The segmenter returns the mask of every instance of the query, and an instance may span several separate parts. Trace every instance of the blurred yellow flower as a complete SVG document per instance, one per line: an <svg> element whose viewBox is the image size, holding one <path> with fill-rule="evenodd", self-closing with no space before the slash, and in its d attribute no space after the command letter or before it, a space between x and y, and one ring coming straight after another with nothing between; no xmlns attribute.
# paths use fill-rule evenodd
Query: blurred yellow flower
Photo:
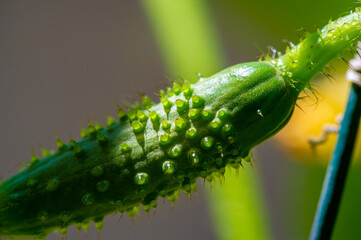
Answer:
<svg viewBox="0 0 361 240"><path fill-rule="evenodd" d="M342 114L345 108L350 84L345 78L346 68L343 66L339 66L335 74L332 74L333 78L330 82L327 78L321 78L315 79L314 89L318 92L314 94L308 92L308 97L301 99L297 102L298 108L296 108L290 121L284 129L273 138L277 146L289 156L293 159L301 161L308 164L320 164L324 165L328 163L335 145L337 137L337 133L331 133L325 134L325 129L332 130L338 129ZM354 158L360 158L360 148L356 141ZM317 143L312 147L311 141Z"/></svg>

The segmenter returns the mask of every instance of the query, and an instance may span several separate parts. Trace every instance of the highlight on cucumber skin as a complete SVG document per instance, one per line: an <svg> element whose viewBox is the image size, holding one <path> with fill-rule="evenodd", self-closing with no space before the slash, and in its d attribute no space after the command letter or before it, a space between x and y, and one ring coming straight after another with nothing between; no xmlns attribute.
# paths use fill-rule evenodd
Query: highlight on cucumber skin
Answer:
<svg viewBox="0 0 361 240"><path fill-rule="evenodd" d="M58 151L52 154L45 153L41 160L34 154L28 168L4 182L0 186L0 236L21 238L26 237L44 238L50 232L59 228L64 236L69 225L75 225L80 229L87 229L90 221L94 221L96 226L101 230L104 216L117 212L126 213L133 218L141 204L146 212L157 206L157 198L162 197L174 202L180 190L188 194L195 189L196 179L201 178L211 181L216 177L224 174L227 165L237 168L250 160L250 152L252 148L277 133L290 119L299 94L309 83L312 77L324 68L327 63L344 51L353 47L360 38L359 8L355 12L328 24L325 28L308 36L296 47L286 50L286 54L278 58L266 57L265 61L238 64L208 78L201 78L196 84L178 83L159 93L159 103L155 104L147 96L143 97L142 104L135 103L127 113L119 107L117 121L109 117L105 128L99 124L89 125L87 130L82 131L82 140L78 142L71 140L67 144L57 139Z"/></svg>

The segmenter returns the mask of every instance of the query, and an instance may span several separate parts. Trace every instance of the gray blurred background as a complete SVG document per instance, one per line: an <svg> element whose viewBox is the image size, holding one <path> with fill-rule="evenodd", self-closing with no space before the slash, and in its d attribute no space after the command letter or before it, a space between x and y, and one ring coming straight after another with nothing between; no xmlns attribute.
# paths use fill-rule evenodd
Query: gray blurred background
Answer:
<svg viewBox="0 0 361 240"><path fill-rule="evenodd" d="M32 148L40 156L40 146L50 149L55 149L55 133L67 143L70 135L76 140L80 140L80 126L87 126L88 120L97 120L105 125L106 113L115 116L116 108L114 103L131 102L139 99L136 91L145 93L154 98L154 93L167 82L167 76L175 77L176 73L166 73L154 39L139 1L63 1L8 1L0 0L0 124L1 128L0 141L0 177L4 180L16 173L25 161L30 161ZM174 209L169 213L171 208L168 202L162 207L161 201L156 214L149 223L143 211L139 222L134 223L126 216L118 223L119 215L107 218L100 239L215 239L207 208L207 203L200 183L198 198L193 196L193 205L182 192L180 202L176 202ZM288 36L292 39L298 39L296 30L303 25L296 22L290 29L284 28L284 32L273 32L251 15L246 13L247 9L231 12L217 1L209 1L209 9L212 13L213 20L221 37L222 45L229 64L255 60L271 45L284 49L286 45L277 36ZM288 169L297 167L296 163L283 160L278 152L266 143L261 146L256 158L255 168L261 169L263 183L267 198L273 232L276 239L286 239L282 225L278 223L287 216L280 211L282 204L281 183L285 180L278 174ZM232 14L244 15L243 21L239 21L230 25ZM91 226L87 239L97 239L97 230ZM77 233L76 227L71 227L68 234L68 239L76 239ZM297 175L295 179L288 182L289 188L297 188ZM53 234L47 239L61 239L59 235ZM267 11L267 6L260 6L262 11Z"/></svg>

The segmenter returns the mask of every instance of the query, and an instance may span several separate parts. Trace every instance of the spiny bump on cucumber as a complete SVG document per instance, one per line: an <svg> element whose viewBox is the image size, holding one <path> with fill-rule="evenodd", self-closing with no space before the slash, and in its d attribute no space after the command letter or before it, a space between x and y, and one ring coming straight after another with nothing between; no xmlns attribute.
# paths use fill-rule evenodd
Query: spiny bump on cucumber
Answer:
<svg viewBox="0 0 361 240"><path fill-rule="evenodd" d="M166 198L173 203L182 189L188 195L196 189L196 180L201 177L210 182L216 176L222 177L228 164L237 169L245 162L250 162L250 149L277 133L287 123L291 116L299 94L309 82L312 76L340 52L351 47L360 37L361 23L355 19L360 17L358 11L329 24L344 29L328 34L329 26L315 35L308 36L298 45L286 51L286 54L276 59L270 58L263 61L238 64L208 78L201 77L197 83L175 83L165 91L159 91L160 103L154 104L149 97L142 95L142 104L136 102L128 108L127 112L117 105L118 111L118 122L108 116L106 129L99 123L88 123L88 129L81 129L82 140L77 142L71 139L67 145L56 136L58 151L51 154L45 153L42 160L33 155L28 168L4 182L0 186L0 235L12 238L30 237L43 238L51 231L58 229L66 236L68 226L75 224L77 228L86 230L90 227L88 222L93 221L98 229L102 229L104 216L117 212L126 213L131 217L135 217L141 204L146 212L157 207L157 197ZM318 44L316 54L310 43ZM314 63L309 67L308 53ZM322 41L315 39L322 34ZM338 34L343 37L333 39ZM345 27L347 21L351 22Z"/></svg>

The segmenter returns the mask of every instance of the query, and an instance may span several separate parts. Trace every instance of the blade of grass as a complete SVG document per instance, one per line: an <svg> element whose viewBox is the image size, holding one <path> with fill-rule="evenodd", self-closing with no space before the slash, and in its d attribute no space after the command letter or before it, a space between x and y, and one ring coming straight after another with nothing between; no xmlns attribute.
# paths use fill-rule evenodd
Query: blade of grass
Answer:
<svg viewBox="0 0 361 240"><path fill-rule="evenodd" d="M210 15L204 0L143 0L142 2L146 13L151 23L153 29L165 62L169 72L175 73L189 80L194 80L196 70L207 76L221 69L225 64L224 57L219 46L217 36L213 27ZM260 187L257 171L247 168L241 170L239 176L235 176L232 172L226 171L224 185L221 187L217 184L209 194L210 209L217 234L220 239L250 239L255 240L270 239L266 213Z"/></svg>
<svg viewBox="0 0 361 240"><path fill-rule="evenodd" d="M331 161L328 167L321 194L309 239L311 240L330 239L337 215L349 167L360 120L361 108L361 89L357 84L352 84L350 91L347 105L337 142Z"/></svg>
<svg viewBox="0 0 361 240"><path fill-rule="evenodd" d="M229 240L270 239L270 232L267 226L267 219L265 216L265 211L262 194L261 192L258 172L246 163L245 166L239 170L238 174L232 169L228 167L224 182L221 184L215 184L208 193L210 197L209 204L212 211L212 215L215 223L215 226L219 239Z"/></svg>
<svg viewBox="0 0 361 240"><path fill-rule="evenodd" d="M211 17L207 10L207 6L203 0L143 0L142 3L152 28L160 50L162 54L164 63L169 72L180 76L192 82L196 81L197 77L196 73L199 72L206 76L214 73L222 69L225 65L224 57L220 49L218 40L214 29L211 24Z"/></svg>

